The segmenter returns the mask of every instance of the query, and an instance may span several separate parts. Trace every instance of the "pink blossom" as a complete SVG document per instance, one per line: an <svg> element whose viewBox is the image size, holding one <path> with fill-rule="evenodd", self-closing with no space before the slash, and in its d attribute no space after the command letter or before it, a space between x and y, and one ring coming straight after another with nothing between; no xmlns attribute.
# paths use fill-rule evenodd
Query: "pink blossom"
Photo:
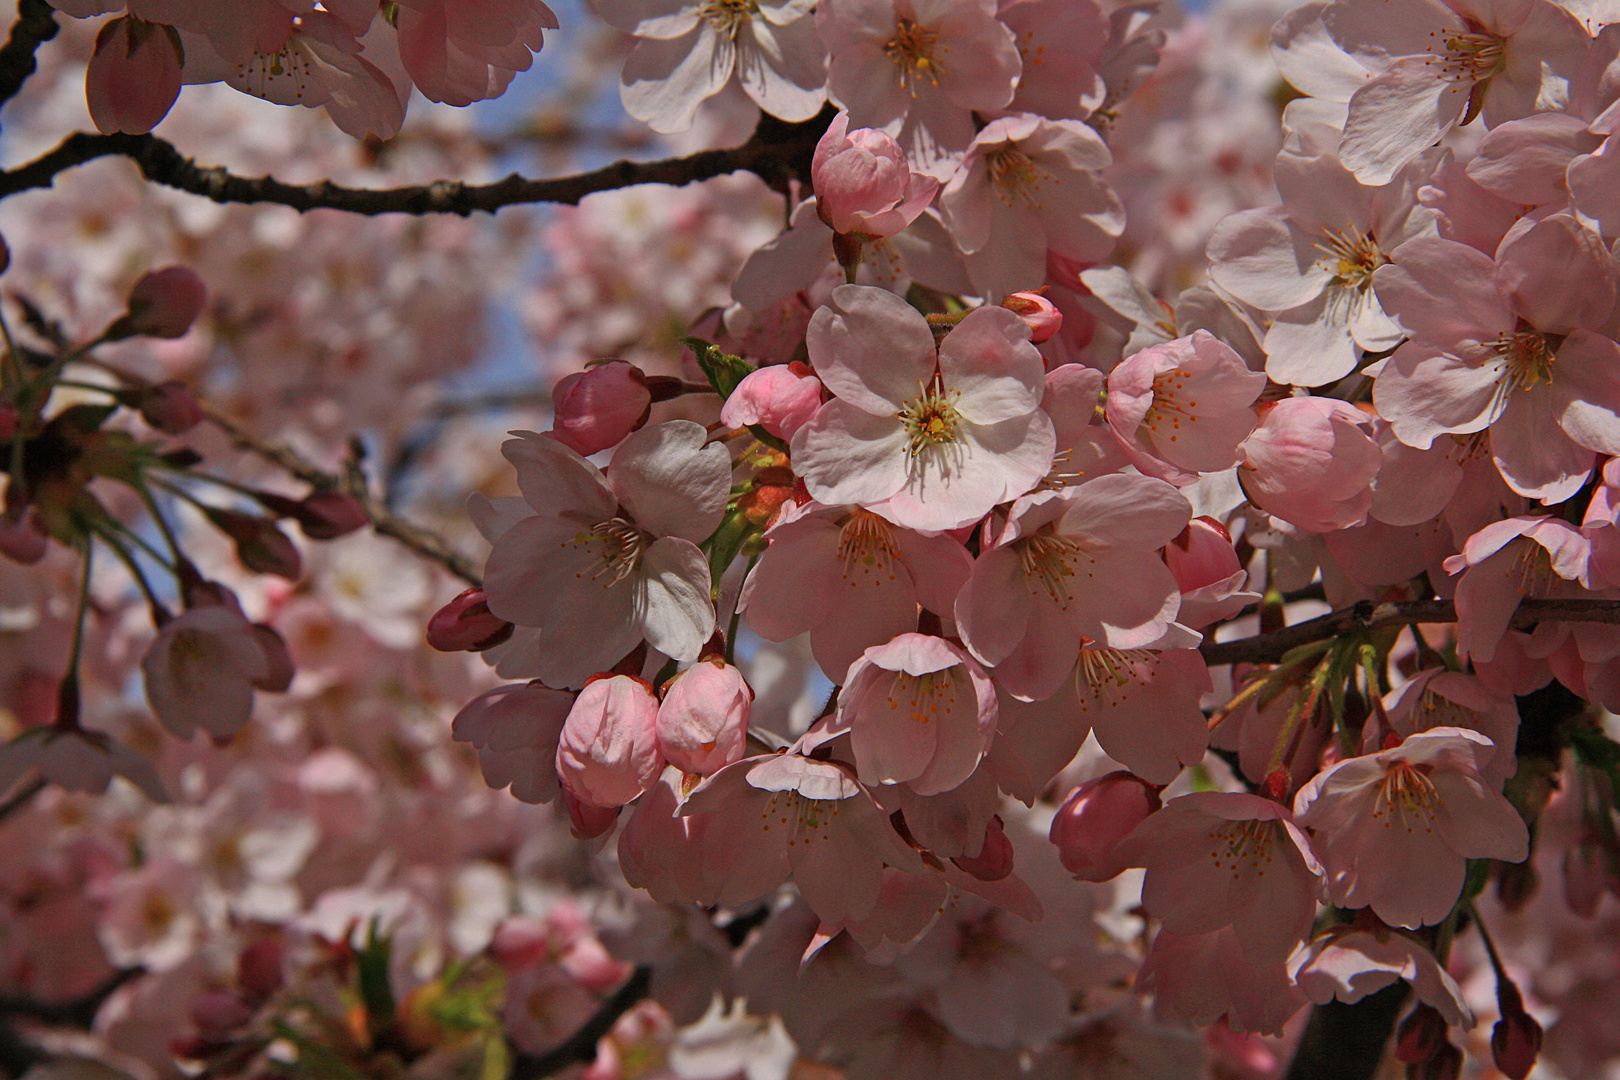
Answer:
<svg viewBox="0 0 1620 1080"><path fill-rule="evenodd" d="M886 133L869 127L848 131L848 112L840 112L817 143L812 162L812 182L818 215L837 233L877 238L891 236L910 225L932 201L940 185L936 178L912 171L899 145Z"/></svg>
<svg viewBox="0 0 1620 1080"><path fill-rule="evenodd" d="M0 790L7 791L32 770L37 769L41 779L70 790L103 794L114 777L123 777L156 802L167 802L168 798L151 761L102 733L79 728L47 726L27 730L0 748Z"/></svg>
<svg viewBox="0 0 1620 1080"><path fill-rule="evenodd" d="M676 677L666 689L656 717L657 744L664 758L686 773L708 775L743 757L751 703L754 695L738 669L715 656L701 660Z"/></svg>
<svg viewBox="0 0 1620 1080"><path fill-rule="evenodd" d="M901 526L924 530L955 529L975 522L996 505L1032 488L1051 466L1054 438L1051 422L1039 411L1044 365L1028 339L1028 328L1013 312L991 306L970 311L935 350L932 332L922 315L898 297L878 289L847 285L834 290L831 305L816 312L810 327L807 345L818 375L835 396L792 439L793 465L814 498L827 504L854 503L870 507Z"/></svg>
<svg viewBox="0 0 1620 1080"><path fill-rule="evenodd" d="M1234 929L1228 926L1207 934L1183 936L1161 929L1154 939L1152 950L1139 971L1138 985L1153 992L1158 1013L1193 1023L1210 1024L1224 1017L1235 1030L1280 1036L1286 1023L1307 1002L1293 983L1283 961L1256 965L1241 947Z"/></svg>
<svg viewBox="0 0 1620 1080"><path fill-rule="evenodd" d="M609 361L569 375L559 381L552 394L554 421L550 435L585 457L616 445L647 420L652 400L642 372L634 366L623 361Z"/></svg>
<svg viewBox="0 0 1620 1080"><path fill-rule="evenodd" d="M731 427L758 425L779 439L790 441L796 431L811 419L821 404L821 381L804 365L796 361L786 365L771 365L759 368L745 376L731 392L721 410L721 421Z"/></svg>
<svg viewBox="0 0 1620 1080"><path fill-rule="evenodd" d="M1459 654L1479 662L1491 660L1521 600L1526 596L1544 597L1573 589L1564 583L1587 583L1591 543L1581 531L1558 518L1543 516L1521 516L1494 522L1468 538L1462 553L1449 557L1443 565L1448 573L1462 575L1456 586Z"/></svg>
<svg viewBox="0 0 1620 1080"><path fill-rule="evenodd" d="M513 796L521 801L536 804L550 801L559 791L556 761L559 737L574 702L574 695L535 684L508 684L480 694L461 709L452 721L452 736L456 741L470 743L477 750L486 785L497 790L511 786Z"/></svg>
<svg viewBox="0 0 1620 1080"><path fill-rule="evenodd" d="M86 69L86 97L93 122L101 133L146 134L162 120L178 97L181 85L182 54L179 39L173 28L126 16L105 24L97 35L96 49Z"/></svg>
<svg viewBox="0 0 1620 1080"><path fill-rule="evenodd" d="M533 53L541 50L544 29L558 29L556 14L541 0L400 0L397 19L399 57L413 84L430 100L460 106L501 95L516 72L529 70Z"/></svg>
<svg viewBox="0 0 1620 1080"><path fill-rule="evenodd" d="M1519 710L1512 697L1493 690L1476 676L1434 667L1417 673L1409 682L1385 696L1384 703L1392 732L1402 738L1438 727L1466 728L1484 734L1497 748L1480 771L1482 780L1490 787L1498 787L1517 772L1516 748L1519 725ZM1364 752L1374 752L1381 747L1371 744L1375 725L1369 724Z"/></svg>
<svg viewBox="0 0 1620 1080"><path fill-rule="evenodd" d="M1308 782L1295 796L1296 821L1314 832L1314 845L1326 870L1329 896L1336 905L1353 908L1369 906L1387 924L1411 928L1438 923L1450 912L1461 892L1468 858L1493 858L1518 863L1526 857L1529 842L1525 823L1509 802L1481 780L1480 769L1494 749L1487 737L1463 728L1438 728L1415 734L1393 749L1341 761Z"/></svg>
<svg viewBox="0 0 1620 1080"><path fill-rule="evenodd" d="M557 771L564 784L580 798L600 807L615 807L630 802L653 785L664 766L657 725L660 705L651 687L642 680L628 676L616 675L590 680L573 703L561 731L556 756Z"/></svg>
<svg viewBox="0 0 1620 1080"><path fill-rule="evenodd" d="M228 739L241 730L250 719L254 688L267 683L273 673L268 656L251 623L233 606L195 607L163 624L142 661L146 696L154 714L176 738L190 738L199 726L217 739Z"/></svg>
<svg viewBox="0 0 1620 1080"><path fill-rule="evenodd" d="M1128 772L1115 771L1089 781L1071 791L1057 811L1050 826L1049 839L1057 848L1062 865L1080 881L1106 881L1118 875L1129 865L1119 845L1135 827L1161 806L1157 789Z"/></svg>
<svg viewBox="0 0 1620 1080"><path fill-rule="evenodd" d="M956 602L956 619L964 641L982 663L996 667L998 681L1014 695L1037 700L1051 696L1072 672L1084 639L1112 648L1131 649L1153 644L1165 634L1177 612L1180 594L1174 578L1155 552L1187 527L1191 508L1177 490L1160 479L1114 473L1062 491L1043 491L1018 501L997 541L983 551Z"/></svg>
<svg viewBox="0 0 1620 1080"><path fill-rule="evenodd" d="M865 784L908 784L918 795L930 795L954 789L972 774L995 733L998 713L991 680L964 650L939 637L909 633L869 649L851 666L829 734L849 731L859 777Z"/></svg>
<svg viewBox="0 0 1620 1080"><path fill-rule="evenodd" d="M1143 904L1172 933L1187 936L1206 933L1231 925L1247 957L1256 965L1283 962L1309 934L1321 888L1322 869L1289 809L1267 799L1245 793L1201 792L1170 800L1160 811L1148 817L1122 845L1129 865L1144 865Z"/></svg>
<svg viewBox="0 0 1620 1080"><path fill-rule="evenodd" d="M1353 406L1333 398L1293 397L1280 400L1263 412L1259 425L1240 447L1244 460L1238 475L1249 500L1258 508L1310 532L1326 533L1363 523L1374 498L1370 487L1382 464L1382 452L1365 429L1371 427L1371 417Z"/></svg>
<svg viewBox="0 0 1620 1080"><path fill-rule="evenodd" d="M1199 473L1228 469L1239 460L1238 445L1254 430L1258 419L1251 408L1265 385L1265 375L1250 371L1238 353L1202 329L1182 338L1142 350L1116 366L1107 377L1106 418L1129 458L1141 471L1179 484L1188 482Z"/></svg>
<svg viewBox="0 0 1620 1080"><path fill-rule="evenodd" d="M1314 941L1289 964L1299 988L1314 1002L1320 1005L1335 999L1350 1005L1402 978L1412 985L1420 1000L1438 1010L1449 1025L1471 1026L1474 1019L1460 988L1429 951L1408 936L1391 930L1380 936L1361 930L1354 930L1330 935Z"/></svg>

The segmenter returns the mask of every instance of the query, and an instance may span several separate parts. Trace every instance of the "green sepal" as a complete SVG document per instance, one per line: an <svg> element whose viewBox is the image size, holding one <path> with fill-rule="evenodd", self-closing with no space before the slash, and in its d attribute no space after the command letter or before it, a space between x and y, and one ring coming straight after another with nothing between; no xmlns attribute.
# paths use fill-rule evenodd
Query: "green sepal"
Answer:
<svg viewBox="0 0 1620 1080"><path fill-rule="evenodd" d="M722 401L727 399L744 377L754 371L753 367L740 357L725 353L711 343L696 337L684 337L681 342L693 351L699 366Z"/></svg>
<svg viewBox="0 0 1620 1080"><path fill-rule="evenodd" d="M746 541L759 530L749 519L747 512L734 506L727 514L716 531L707 543L711 581L711 599L718 600L721 578L742 549Z"/></svg>

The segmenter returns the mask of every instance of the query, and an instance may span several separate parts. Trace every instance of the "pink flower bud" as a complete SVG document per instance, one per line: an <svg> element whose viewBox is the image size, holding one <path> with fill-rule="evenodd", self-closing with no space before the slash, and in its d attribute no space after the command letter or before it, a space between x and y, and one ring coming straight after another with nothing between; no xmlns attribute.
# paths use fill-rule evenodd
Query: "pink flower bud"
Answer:
<svg viewBox="0 0 1620 1080"><path fill-rule="evenodd" d="M153 427L167 434L177 435L189 430L204 419L204 412L198 401L181 382L170 380L152 387L145 391L140 398L138 408L144 420Z"/></svg>
<svg viewBox="0 0 1620 1080"><path fill-rule="evenodd" d="M182 82L183 49L175 28L126 16L110 21L99 31L93 56L86 69L86 99L93 122L102 134L146 134L162 120L177 98Z"/></svg>
<svg viewBox="0 0 1620 1080"><path fill-rule="evenodd" d="M803 363L796 362L786 365L775 365L759 368L744 377L727 399L721 411L721 422L734 428L757 424L776 437L788 442L801 426L810 420L821 405L821 382Z"/></svg>
<svg viewBox="0 0 1620 1080"><path fill-rule="evenodd" d="M840 112L819 141L812 159L812 182L819 216L837 233L879 238L894 235L909 226L927 208L938 188L938 180L912 171L898 142L880 130L863 128L848 132L848 114Z"/></svg>
<svg viewBox="0 0 1620 1080"><path fill-rule="evenodd" d="M1115 851L1118 843L1162 805L1156 789L1122 769L1094 779L1072 790L1053 820L1048 838L1058 847L1061 863L1079 880L1105 881L1119 874L1127 865Z"/></svg>
<svg viewBox="0 0 1620 1080"><path fill-rule="evenodd" d="M1402 1021L1397 1030L1394 1054L1399 1061L1409 1064L1416 1064L1429 1060L1446 1039L1449 1027L1443 1016L1433 1007L1425 1003L1419 1003Z"/></svg>
<svg viewBox="0 0 1620 1080"><path fill-rule="evenodd" d="M47 533L37 514L32 507L26 507L19 511L9 511L0 516L0 555L22 565L31 565L43 558L47 547Z"/></svg>
<svg viewBox="0 0 1620 1080"><path fill-rule="evenodd" d="M146 273L135 284L129 297L127 312L110 326L105 335L109 342L137 335L171 339L184 336L203 309L207 296L206 287L196 273L184 266L170 266Z"/></svg>
<svg viewBox="0 0 1620 1080"><path fill-rule="evenodd" d="M617 360L592 366L584 371L567 376L558 383L553 393L554 425L549 435L583 455L589 455L613 446L646 423L652 399L642 372L627 362Z"/></svg>
<svg viewBox="0 0 1620 1080"><path fill-rule="evenodd" d="M1499 985L1498 998L1502 1013L1501 1018L1494 1026L1491 1038L1492 1055L1497 1068L1511 1080L1524 1080L1534 1066L1542 1044L1543 1030L1540 1024L1525 1011L1517 988L1509 981Z"/></svg>
<svg viewBox="0 0 1620 1080"><path fill-rule="evenodd" d="M1365 430L1371 419L1353 405L1334 399L1314 397L1283 398L1265 412L1260 424L1241 446L1244 461L1238 473L1245 493L1257 508L1308 531L1326 533L1363 523L1372 502L1371 485L1382 463L1382 451Z"/></svg>
<svg viewBox="0 0 1620 1080"><path fill-rule="evenodd" d="M688 773L708 775L744 756L744 745L753 694L738 669L717 658L699 661L671 683L659 708L656 727L659 748L670 763Z"/></svg>
<svg viewBox="0 0 1620 1080"><path fill-rule="evenodd" d="M1031 343L1039 344L1055 336L1062 328L1063 316L1053 303L1043 295L1036 292L1022 291L1010 294L1002 301L1001 306L1016 313L1031 327Z"/></svg>
<svg viewBox="0 0 1620 1080"><path fill-rule="evenodd" d="M965 872L982 881L998 881L1010 876L1014 867L1014 850L1010 840L1006 837L1000 815L994 815L987 827L983 845L979 855L971 857L956 857L952 859L953 863Z"/></svg>
<svg viewBox="0 0 1620 1080"><path fill-rule="evenodd" d="M1180 591L1185 593L1224 581L1243 569L1226 528L1210 517L1199 517L1191 520L1185 530L1163 550L1164 561L1175 577Z"/></svg>
<svg viewBox="0 0 1620 1080"><path fill-rule="evenodd" d="M514 629L513 625L492 615L487 607L487 596L482 588L474 587L464 591L433 615L428 625L427 640L430 646L439 651L482 651L508 640Z"/></svg>
<svg viewBox="0 0 1620 1080"><path fill-rule="evenodd" d="M252 943L243 948L237 960L237 982L242 989L259 996L267 996L283 986L282 959L282 950L279 942L267 938Z"/></svg>
<svg viewBox="0 0 1620 1080"><path fill-rule="evenodd" d="M292 514L304 536L314 540L331 540L358 531L372 521L364 506L353 496L337 491L315 491L296 504Z"/></svg>
<svg viewBox="0 0 1620 1080"><path fill-rule="evenodd" d="M651 687L642 679L617 674L610 677L598 677L588 683L573 704L562 729L556 757L558 776L578 797L600 807L615 807L628 803L652 786L665 764L658 745L656 725L659 703Z"/></svg>
<svg viewBox="0 0 1620 1080"><path fill-rule="evenodd" d="M261 623L251 625L252 633L264 656L266 667L265 674L251 682L255 689L273 693L283 693L289 688L296 672L295 665L285 641L277 630L267 625Z"/></svg>
<svg viewBox="0 0 1620 1080"><path fill-rule="evenodd" d="M586 840L604 835L614 825L622 807L617 805L604 807L583 800L565 784L562 790L565 805L570 819L572 835L577 839Z"/></svg>
<svg viewBox="0 0 1620 1080"><path fill-rule="evenodd" d="M488 947L489 956L509 974L529 967L548 957L552 947L551 936L544 921L530 915L512 915L502 920L495 929Z"/></svg>
<svg viewBox="0 0 1620 1080"><path fill-rule="evenodd" d="M294 580L301 574L301 557L290 539L271 520L238 511L211 508L206 511L209 521L233 541L238 559L245 568L256 573L271 574Z"/></svg>

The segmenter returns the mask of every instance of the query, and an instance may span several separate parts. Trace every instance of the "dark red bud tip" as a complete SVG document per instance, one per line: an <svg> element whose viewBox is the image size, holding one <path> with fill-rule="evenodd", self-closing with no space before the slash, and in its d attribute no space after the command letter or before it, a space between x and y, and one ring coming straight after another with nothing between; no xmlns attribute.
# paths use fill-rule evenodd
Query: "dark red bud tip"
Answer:
<svg viewBox="0 0 1620 1080"><path fill-rule="evenodd" d="M304 535L313 540L331 540L356 531L369 524L371 519L364 506L352 496L336 491L316 491L298 503L292 514Z"/></svg>
<svg viewBox="0 0 1620 1080"><path fill-rule="evenodd" d="M1288 770L1280 768L1275 770L1264 779L1259 792L1262 796L1277 802L1286 804L1290 780L1290 776Z"/></svg>
<svg viewBox="0 0 1620 1080"><path fill-rule="evenodd" d="M979 855L970 858L964 857L953 858L952 862L963 871L982 881L996 881L1004 879L1012 873L1014 866L1014 850L1010 841L1005 835L1001 819L998 814L992 818L987 828L983 846Z"/></svg>
<svg viewBox="0 0 1620 1080"><path fill-rule="evenodd" d="M241 988L254 995L267 996L280 989L284 981L282 969L282 948L276 940L264 939L248 944L239 954L237 966L237 979Z"/></svg>
<svg viewBox="0 0 1620 1080"><path fill-rule="evenodd" d="M187 333L205 305L207 293L205 285L195 272L183 266L172 266L149 272L137 281L130 294L127 312L108 329L106 336L110 341L134 336L147 336L161 338L179 338Z"/></svg>
<svg viewBox="0 0 1620 1080"><path fill-rule="evenodd" d="M1430 1005L1420 1003L1407 1015L1398 1028L1394 1053L1397 1059L1406 1064L1417 1064L1429 1060L1446 1040L1449 1028L1441 1014Z"/></svg>
<svg viewBox="0 0 1620 1080"><path fill-rule="evenodd" d="M205 418L204 410L195 397L181 382L171 380L150 388L142 394L137 408L147 423L166 434L177 435L193 428Z"/></svg>
<svg viewBox="0 0 1620 1080"><path fill-rule="evenodd" d="M1492 1055L1497 1068L1512 1080L1524 1080L1534 1066L1539 1054L1544 1031L1536 1020L1522 1011L1505 1016L1494 1025L1491 1040Z"/></svg>
<svg viewBox="0 0 1620 1080"><path fill-rule="evenodd" d="M443 652L482 651L508 640L513 632L513 625L492 615L488 610L487 597L483 589L474 587L465 590L431 617L427 631L427 640L431 647Z"/></svg>

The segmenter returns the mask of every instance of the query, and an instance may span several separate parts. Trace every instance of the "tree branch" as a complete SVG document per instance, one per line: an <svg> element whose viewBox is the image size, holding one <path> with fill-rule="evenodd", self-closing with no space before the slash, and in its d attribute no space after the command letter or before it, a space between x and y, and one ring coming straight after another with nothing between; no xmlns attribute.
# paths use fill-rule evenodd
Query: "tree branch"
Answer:
<svg viewBox="0 0 1620 1080"><path fill-rule="evenodd" d="M55 37L59 29L53 9L46 0L19 0L17 7L18 17L4 46L0 48L0 105L17 95L26 79L33 74L37 66L35 54L41 44Z"/></svg>
<svg viewBox="0 0 1620 1080"><path fill-rule="evenodd" d="M1200 650L1206 663L1213 666L1235 663L1274 663L1298 646L1347 634L1422 623L1452 623L1458 621L1454 603L1449 600L1433 599L1417 601L1374 603L1366 601L1277 631L1234 641L1217 643L1207 639ZM1620 623L1620 600L1527 598L1519 604L1511 624L1515 629L1528 629L1543 621Z"/></svg>
<svg viewBox="0 0 1620 1080"><path fill-rule="evenodd" d="M12 170L0 172L0 198L28 189L49 187L58 173L100 157L117 155L131 158L149 181L225 203L275 203L306 211L324 207L363 215L451 213L466 217L476 211L493 212L505 206L539 203L577 204L587 194L653 182L678 186L738 171L751 171L776 188L785 190L790 179L807 179L815 144L832 117L831 106L814 120L793 124L763 115L748 143L733 149L703 151L685 157L644 163L621 160L592 172L552 179L531 179L515 174L490 184L472 185L450 180L390 189L349 188L325 181L295 186L270 177L245 178L218 167L199 166L168 142L153 135L97 135L75 132L46 154Z"/></svg>
<svg viewBox="0 0 1620 1080"><path fill-rule="evenodd" d="M513 1061L508 1080L542 1080L570 1065L595 1061L598 1042L611 1030L620 1017L648 994L651 983L651 969L644 964L635 968L630 976L565 1043L543 1055L520 1055Z"/></svg>

